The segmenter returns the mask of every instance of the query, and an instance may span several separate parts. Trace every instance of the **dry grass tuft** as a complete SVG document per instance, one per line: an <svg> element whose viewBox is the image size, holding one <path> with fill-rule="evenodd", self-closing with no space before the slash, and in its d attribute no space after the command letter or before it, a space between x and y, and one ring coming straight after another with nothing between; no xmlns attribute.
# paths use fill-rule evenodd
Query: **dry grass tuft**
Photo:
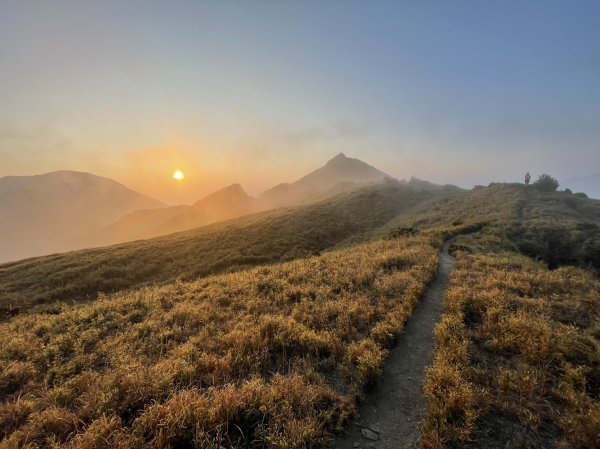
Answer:
<svg viewBox="0 0 600 449"><path fill-rule="evenodd" d="M445 315L436 332L436 357L427 377L425 389L430 403L428 420L424 432L423 446L430 448L467 447L525 447L600 448L600 343L597 332L600 321L600 281L592 273L568 266L551 271L542 264L512 253L469 254L458 252L458 262L446 299Z"/></svg>
<svg viewBox="0 0 600 449"><path fill-rule="evenodd" d="M385 240L284 264L261 267L245 271L116 294L79 307L65 307L56 314L25 314L0 325L0 421L3 433L0 447L59 447L86 448L107 447L156 448L179 447L261 447L284 448L323 447L355 410L356 401L365 386L378 377L387 347L397 335L436 270L439 241L426 236L413 236L395 240Z"/></svg>

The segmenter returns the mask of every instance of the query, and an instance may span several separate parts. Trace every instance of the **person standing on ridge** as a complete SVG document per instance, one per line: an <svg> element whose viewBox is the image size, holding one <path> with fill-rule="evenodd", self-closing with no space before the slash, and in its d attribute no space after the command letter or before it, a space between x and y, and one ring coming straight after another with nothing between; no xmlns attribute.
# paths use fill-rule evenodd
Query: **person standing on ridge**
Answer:
<svg viewBox="0 0 600 449"><path fill-rule="evenodd" d="M527 172L525 176L525 186L527 190L530 182L531 176L529 172Z"/></svg>

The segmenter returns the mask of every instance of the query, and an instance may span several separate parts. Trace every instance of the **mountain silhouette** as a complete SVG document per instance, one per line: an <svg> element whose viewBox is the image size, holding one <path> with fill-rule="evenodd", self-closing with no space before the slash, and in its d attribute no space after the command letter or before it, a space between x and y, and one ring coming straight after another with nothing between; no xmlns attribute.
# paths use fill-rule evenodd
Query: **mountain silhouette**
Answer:
<svg viewBox="0 0 600 449"><path fill-rule="evenodd" d="M151 211L137 211L98 231L89 236L87 246L95 246L153 237L186 230L260 211L299 204L305 204L321 200L362 184L371 183L393 178L381 171L357 159L347 157L342 152L321 167L292 183L281 184L268 190L257 198L248 195L240 184L233 184L209 195L190 206L182 206L163 208Z"/></svg>
<svg viewBox="0 0 600 449"><path fill-rule="evenodd" d="M244 190L240 184L233 184L209 195L185 209L179 214L156 227L154 231L154 235L160 235L190 229L215 222L237 217L257 211L256 199L248 195Z"/></svg>
<svg viewBox="0 0 600 449"><path fill-rule="evenodd" d="M0 179L0 228L6 241L0 257L2 261L66 250L107 245L154 237L190 229L270 209L314 202L362 185L393 178L368 164L340 153L321 167L292 183L281 184L268 190L256 198L247 194L240 184L233 184L204 197L190 206L167 206L137 193L114 181L87 173L71 172L57 172L31 177L9 177Z"/></svg>
<svg viewBox="0 0 600 449"><path fill-rule="evenodd" d="M357 159L346 157L342 152L321 167L292 183L286 183L280 184L266 191L259 197L262 202L272 207L277 207L315 201L355 186L361 184L376 182L392 177L370 165Z"/></svg>
<svg viewBox="0 0 600 449"><path fill-rule="evenodd" d="M114 223L94 232L87 236L80 242L81 246L92 246L100 246L109 244L149 238L194 228L208 224L233 218L256 211L256 200L245 192L240 184L233 184L202 198L191 206L173 206L150 210L136 211L126 215Z"/></svg>
<svg viewBox="0 0 600 449"><path fill-rule="evenodd" d="M74 237L110 223L122 216L135 210L162 207L163 203L136 192L113 180L88 173L72 171L57 171L41 175L31 176L8 176L0 178L0 261L12 260L59 251L63 251L72 247Z"/></svg>

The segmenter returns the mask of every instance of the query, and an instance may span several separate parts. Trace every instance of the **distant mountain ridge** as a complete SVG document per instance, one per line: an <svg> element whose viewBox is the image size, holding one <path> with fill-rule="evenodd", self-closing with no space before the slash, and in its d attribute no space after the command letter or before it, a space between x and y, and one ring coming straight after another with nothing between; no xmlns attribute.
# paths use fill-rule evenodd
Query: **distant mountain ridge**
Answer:
<svg viewBox="0 0 600 449"><path fill-rule="evenodd" d="M114 180L84 172L72 171L56 171L45 174L29 176L6 176L0 178L0 219L9 216L14 216L25 210L33 211L49 205L54 200L62 201L51 205L66 213L86 213L85 220L94 223L103 223L112 221L133 209L154 208L166 206L163 203L135 191ZM116 192L119 196L115 197Z"/></svg>
<svg viewBox="0 0 600 449"><path fill-rule="evenodd" d="M215 192L189 206L173 206L150 210L136 211L128 214L111 224L82 237L79 246L101 246L135 240L144 239L191 229L219 221L230 219L258 211L256 199L248 195L239 184L233 184Z"/></svg>
<svg viewBox="0 0 600 449"><path fill-rule="evenodd" d="M233 184L209 195L193 204L192 206L185 209L178 215L156 227L154 230L154 235L162 235L174 232L191 229L204 225L241 216L254 212L258 210L257 206L256 199L248 195L240 184Z"/></svg>
<svg viewBox="0 0 600 449"><path fill-rule="evenodd" d="M257 212L271 209L315 202L343 192L361 185L393 178L385 173L357 159L347 157L342 152L322 166L294 182L280 184L266 191L257 197L253 197L247 194L240 184L234 184L217 191L198 201L191 206L182 206L158 209L154 211L135 212L102 229L87 236L88 245L97 246L149 238L187 230ZM133 221L137 223L139 233L132 228Z"/></svg>
<svg viewBox="0 0 600 449"><path fill-rule="evenodd" d="M57 171L41 175L29 176L8 176L0 178L0 261L13 260L72 248L72 237L109 224L125 214L142 209L152 209L163 207L162 203L139 193L113 180L88 173L72 171Z"/></svg>
<svg viewBox="0 0 600 449"><path fill-rule="evenodd" d="M344 190L357 184L361 184L381 181L387 178L393 179L392 177L370 165L357 159L345 157L344 153L340 153L322 167L317 169L296 181L292 183L286 183L280 184L264 192L259 198L272 206L281 206L321 199L330 192Z"/></svg>
<svg viewBox="0 0 600 449"><path fill-rule="evenodd" d="M253 213L276 208L316 202L363 185L394 178L368 164L340 153L325 164L294 182L281 184L269 189L257 197L248 196L240 184L233 184L217 191L199 200L190 206L168 206L138 193L112 180L81 172L55 172L35 177L14 177L0 178L0 230L12 244L5 242L6 246L0 250L0 262L30 256L47 254L53 252L107 245L148 238L187 230ZM32 204L32 199L52 197L52 201L43 201L44 207L34 207L29 215L24 210L23 204ZM9 218L15 210L21 218L12 223ZM28 195L34 185L38 186L35 194ZM31 239L32 234L38 237Z"/></svg>

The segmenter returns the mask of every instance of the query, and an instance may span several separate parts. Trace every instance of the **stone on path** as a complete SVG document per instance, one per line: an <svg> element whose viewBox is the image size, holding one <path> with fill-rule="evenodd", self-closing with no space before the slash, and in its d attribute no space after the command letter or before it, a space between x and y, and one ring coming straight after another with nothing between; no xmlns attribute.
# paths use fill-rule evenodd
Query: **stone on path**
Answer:
<svg viewBox="0 0 600 449"><path fill-rule="evenodd" d="M379 433L377 434L381 433L381 429L380 428L377 424L373 423L369 425L369 429L373 431L374 432Z"/></svg>
<svg viewBox="0 0 600 449"><path fill-rule="evenodd" d="M375 441L379 439L379 437L377 433L367 428L363 428L361 431L362 436L367 439Z"/></svg>

